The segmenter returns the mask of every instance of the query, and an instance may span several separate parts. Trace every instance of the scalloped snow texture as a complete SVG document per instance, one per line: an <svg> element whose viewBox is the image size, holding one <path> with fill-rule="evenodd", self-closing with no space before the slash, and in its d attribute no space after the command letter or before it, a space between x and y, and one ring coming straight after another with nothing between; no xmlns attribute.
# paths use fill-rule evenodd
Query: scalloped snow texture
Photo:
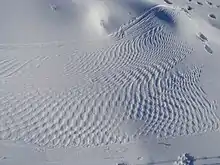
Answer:
<svg viewBox="0 0 220 165"><path fill-rule="evenodd" d="M175 67L194 51L184 42L180 40L178 34L174 31L178 28L177 20L181 19L180 10L157 6L125 25L115 34L115 38L119 37L117 41L103 48L98 49L92 52L78 50L69 54L64 53L59 56L52 55L47 57L32 54L32 59L24 54L19 54L19 57L10 59L9 57L16 56L16 51L11 50L10 56L2 56L0 62L0 74L3 85L9 82L8 78L21 86L23 82L34 84L32 91L15 93L6 90L1 92L0 105L0 139L22 140L26 142L48 147L79 146L87 146L102 145L114 143L125 143L143 136L157 136L161 137L185 135L189 135L217 129L219 121L213 110L215 106L207 97L205 93L199 85L201 68L195 66L183 72ZM143 125L131 135L120 129L120 126L126 124L129 120L143 121ZM50 83L69 81L73 84L62 92L50 90ZM21 82L15 80L20 76ZM36 68L32 66L39 63ZM39 84L43 85L42 90ZM54 70L53 75L49 75Z"/></svg>

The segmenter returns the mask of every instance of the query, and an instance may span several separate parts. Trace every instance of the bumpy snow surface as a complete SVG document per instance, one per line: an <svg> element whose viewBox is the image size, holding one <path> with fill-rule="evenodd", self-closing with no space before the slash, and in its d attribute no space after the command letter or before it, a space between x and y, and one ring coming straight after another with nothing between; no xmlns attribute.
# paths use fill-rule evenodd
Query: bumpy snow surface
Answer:
<svg viewBox="0 0 220 165"><path fill-rule="evenodd" d="M177 161L174 162L174 165L193 165L194 158L187 153L184 154L183 153L180 157L179 155Z"/></svg>
<svg viewBox="0 0 220 165"><path fill-rule="evenodd" d="M194 30L198 28L190 16L188 10L174 5L168 0L160 4L148 1L115 0L109 1L31 0L1 0L0 5L1 34L0 43L0 140L20 141L46 147L62 147L97 146L115 143L120 144L138 140L143 137L161 137L159 138L182 136L214 131L219 128L219 118L216 113L217 103L207 95L200 82L204 65L191 62L197 58L192 55L198 50L193 46L194 41L204 45L204 52L211 56L214 52L207 37L201 32ZM138 123L141 125L130 128L131 123ZM210 15L211 22L217 16ZM192 63L188 66L187 61Z"/></svg>

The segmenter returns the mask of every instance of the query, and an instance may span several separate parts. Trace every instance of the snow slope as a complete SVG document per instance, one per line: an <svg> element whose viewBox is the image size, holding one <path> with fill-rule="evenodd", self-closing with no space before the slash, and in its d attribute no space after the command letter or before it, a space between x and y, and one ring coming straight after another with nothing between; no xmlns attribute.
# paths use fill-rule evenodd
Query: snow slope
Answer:
<svg viewBox="0 0 220 165"><path fill-rule="evenodd" d="M219 58L219 22L220 14L218 1L158 0L113 0L109 1L87 0L20 0L19 2L11 0L1 0L0 20L2 24L0 35L0 144L0 164L30 164L33 158L36 164L96 164L112 164L119 163L138 164L180 164L189 158L193 158L187 163L213 163L213 158L218 160L219 146L217 141L219 134L219 107L220 95L218 66ZM187 156L176 158L184 153L191 153ZM203 144L212 138L207 147ZM203 150L199 149L202 145Z"/></svg>

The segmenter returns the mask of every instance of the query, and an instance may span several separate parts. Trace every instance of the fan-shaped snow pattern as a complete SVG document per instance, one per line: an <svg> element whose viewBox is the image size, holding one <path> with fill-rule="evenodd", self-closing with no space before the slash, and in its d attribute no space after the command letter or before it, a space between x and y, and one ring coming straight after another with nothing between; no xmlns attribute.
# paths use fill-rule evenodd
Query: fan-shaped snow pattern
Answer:
<svg viewBox="0 0 220 165"><path fill-rule="evenodd" d="M190 68L184 73L174 67L193 51L185 42L181 42L174 30L177 28L176 20L180 11L160 6L157 6L122 27L115 35L116 38L122 34L125 34L113 44L108 47L92 52L87 52L65 65L64 72L66 76L83 75L87 75L89 83L82 87L74 87L61 93L41 91L40 89L29 93L14 94L12 93L0 98L0 135L1 139L23 140L26 142L50 147L65 146L83 146L100 145L114 143L124 143L138 138L143 135L173 136L180 135L188 135L201 132L213 130L218 128L219 119L214 115L214 105L207 99L206 95L199 85L199 80L201 72L201 67ZM144 125L131 136L119 128L121 124L125 124L130 120L140 120L144 121ZM13 61L1 61L0 68L7 66L7 71L17 62Z"/></svg>

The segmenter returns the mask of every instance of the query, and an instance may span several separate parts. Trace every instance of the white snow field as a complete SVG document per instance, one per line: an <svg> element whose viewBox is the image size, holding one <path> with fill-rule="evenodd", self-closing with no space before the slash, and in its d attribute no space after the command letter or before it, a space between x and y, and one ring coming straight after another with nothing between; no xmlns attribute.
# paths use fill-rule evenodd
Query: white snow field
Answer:
<svg viewBox="0 0 220 165"><path fill-rule="evenodd" d="M147 165L220 165L220 110L219 106L220 98L220 0L214 0L48 0L0 0L0 156L0 165Z"/></svg>

